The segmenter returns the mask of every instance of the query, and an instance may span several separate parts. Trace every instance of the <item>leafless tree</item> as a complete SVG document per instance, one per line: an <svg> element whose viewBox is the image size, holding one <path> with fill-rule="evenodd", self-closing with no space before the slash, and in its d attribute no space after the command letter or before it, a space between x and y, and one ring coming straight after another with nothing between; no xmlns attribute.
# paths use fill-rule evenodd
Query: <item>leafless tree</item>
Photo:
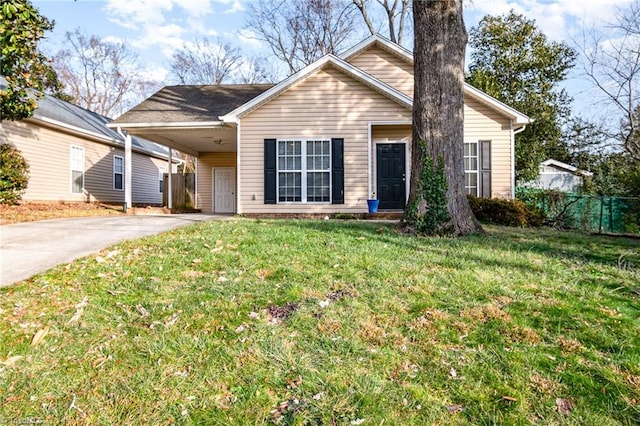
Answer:
<svg viewBox="0 0 640 426"><path fill-rule="evenodd" d="M218 39L214 43L205 37L190 44L185 44L182 49L174 54L170 66L170 73L182 84L220 84L231 77L234 72L242 65L244 60L241 53L240 49Z"/></svg>
<svg viewBox="0 0 640 426"><path fill-rule="evenodd" d="M294 73L328 53L337 53L343 46L355 29L355 21L353 9L347 0L260 0L248 5L248 19L246 28L256 33L256 38L267 43L275 57L283 61L287 66L290 74Z"/></svg>
<svg viewBox="0 0 640 426"><path fill-rule="evenodd" d="M414 29L414 95L410 193L403 221L405 228L430 233L462 235L482 231L470 208L464 188L463 137L464 104L463 100L465 47L467 42L467 33L464 25L462 11L462 0L440 0L436 1L413 1ZM440 193L434 198L434 192ZM447 214L440 214L445 209Z"/></svg>
<svg viewBox="0 0 640 426"><path fill-rule="evenodd" d="M276 83L279 79L276 71L266 59L262 58L254 58L247 58L237 70L234 80L242 84Z"/></svg>
<svg viewBox="0 0 640 426"><path fill-rule="evenodd" d="M384 15L389 37L391 41L401 45L403 44L405 33L411 22L411 0L376 0L373 2L370 0L351 0L360 13L370 33L373 34L380 32L382 28L374 26L374 20L372 17L376 12L372 13L371 4L374 3L381 9Z"/></svg>
<svg viewBox="0 0 640 426"><path fill-rule="evenodd" d="M115 43L102 40L95 36L88 36L81 33L76 28L75 32L66 32L63 48L53 57L53 66L65 88L65 93L72 97L75 104L105 116L112 117L119 115L161 87L160 82L149 81L141 76L141 71L134 54L122 43Z"/></svg>
<svg viewBox="0 0 640 426"><path fill-rule="evenodd" d="M621 115L621 125L616 125L615 133L622 142L625 149L633 158L640 160L640 0L636 0L625 9L618 9L616 15L615 22L610 24L606 35L593 30L586 34L582 43L578 48L581 52L584 60L584 73L604 97L605 101L609 106L613 106Z"/></svg>

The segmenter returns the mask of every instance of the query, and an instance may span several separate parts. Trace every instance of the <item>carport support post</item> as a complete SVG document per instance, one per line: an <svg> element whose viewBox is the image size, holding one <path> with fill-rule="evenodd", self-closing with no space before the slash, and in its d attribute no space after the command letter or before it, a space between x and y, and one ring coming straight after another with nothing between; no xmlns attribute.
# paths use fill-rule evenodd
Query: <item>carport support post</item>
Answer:
<svg viewBox="0 0 640 426"><path fill-rule="evenodd" d="M173 151L171 147L169 147L168 156L168 187L167 192L168 190L167 197L168 203L167 207L170 209L172 208L172 161Z"/></svg>
<svg viewBox="0 0 640 426"><path fill-rule="evenodd" d="M125 138L125 166L124 170L125 176L125 204L127 209L132 208L132 140L131 135L127 134Z"/></svg>

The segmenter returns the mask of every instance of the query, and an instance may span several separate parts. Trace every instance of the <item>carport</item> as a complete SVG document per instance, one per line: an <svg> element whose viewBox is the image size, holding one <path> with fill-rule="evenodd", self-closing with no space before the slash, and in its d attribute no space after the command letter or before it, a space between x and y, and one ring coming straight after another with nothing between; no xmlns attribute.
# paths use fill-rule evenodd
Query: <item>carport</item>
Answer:
<svg viewBox="0 0 640 426"><path fill-rule="evenodd" d="M128 208L132 206L131 189L132 164L131 159L132 135L141 137L169 148L169 171L172 171L173 149L196 158L196 194L195 207L205 212L222 213L232 213L236 211L238 192L238 125L224 122L219 118L269 89L272 85L212 85L208 86L167 86L107 125L114 128L125 135L125 202ZM168 189L168 208L172 207L172 180L169 172Z"/></svg>

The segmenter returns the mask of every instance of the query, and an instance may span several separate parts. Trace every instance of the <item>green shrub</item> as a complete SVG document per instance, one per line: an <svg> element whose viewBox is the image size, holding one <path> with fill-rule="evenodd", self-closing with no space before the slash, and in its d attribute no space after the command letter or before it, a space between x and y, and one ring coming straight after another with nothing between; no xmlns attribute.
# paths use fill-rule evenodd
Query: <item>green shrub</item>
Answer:
<svg viewBox="0 0 640 426"><path fill-rule="evenodd" d="M520 200L508 200L492 198L481 198L470 196L468 198L472 210L477 219L482 222L508 226L523 227L538 227L544 225L545 215L541 209L530 207Z"/></svg>
<svg viewBox="0 0 640 426"><path fill-rule="evenodd" d="M0 147L0 204L17 204L28 184L28 176L29 168L26 162L22 156L19 150L8 144L2 144Z"/></svg>

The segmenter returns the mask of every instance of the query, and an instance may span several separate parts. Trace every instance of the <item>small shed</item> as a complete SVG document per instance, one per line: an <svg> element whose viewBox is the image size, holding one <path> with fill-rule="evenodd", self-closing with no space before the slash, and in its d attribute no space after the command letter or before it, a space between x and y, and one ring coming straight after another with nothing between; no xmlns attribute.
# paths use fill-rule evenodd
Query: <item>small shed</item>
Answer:
<svg viewBox="0 0 640 426"><path fill-rule="evenodd" d="M553 159L549 159L540 163L538 179L525 186L546 189L551 189L563 192L576 192L583 186L583 178L586 176L592 176L591 172L585 171L566 163Z"/></svg>

